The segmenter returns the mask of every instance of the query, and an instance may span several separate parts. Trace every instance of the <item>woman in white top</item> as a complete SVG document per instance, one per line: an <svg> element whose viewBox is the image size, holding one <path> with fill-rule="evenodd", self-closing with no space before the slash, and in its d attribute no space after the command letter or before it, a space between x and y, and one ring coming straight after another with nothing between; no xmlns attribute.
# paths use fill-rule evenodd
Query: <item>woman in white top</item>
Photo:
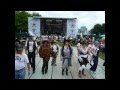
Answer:
<svg viewBox="0 0 120 90"><path fill-rule="evenodd" d="M93 40L91 40L89 45L87 46L90 48L89 51L88 60L91 66L92 63L91 63L93 60L93 53L92 52L95 47Z"/></svg>
<svg viewBox="0 0 120 90"><path fill-rule="evenodd" d="M78 50L78 61L80 65L78 74L80 78L81 76L81 71L83 76L84 75L85 77L85 75L84 71L88 62L87 58L88 60L88 55L89 47L86 47L86 44L84 40L81 44L81 46Z"/></svg>
<svg viewBox="0 0 120 90"><path fill-rule="evenodd" d="M51 45L51 47L53 51L53 57L52 55L53 58L51 62L51 66L52 65L56 66L57 64L56 65L56 60L59 50L59 48L56 42L57 41L53 41Z"/></svg>
<svg viewBox="0 0 120 90"><path fill-rule="evenodd" d="M15 79L25 79L25 75L26 71L25 73L26 70L25 67L27 63L28 73L29 76L30 72L30 66L28 58L26 54L25 53L21 53L23 52L23 48L21 44L18 44L16 47L15 60Z"/></svg>
<svg viewBox="0 0 120 90"><path fill-rule="evenodd" d="M92 52L93 54L93 59L94 57L93 62L94 62L91 68L89 69L94 72L95 72L97 68L98 64L98 60L99 52L99 44L97 43L95 43L95 46Z"/></svg>

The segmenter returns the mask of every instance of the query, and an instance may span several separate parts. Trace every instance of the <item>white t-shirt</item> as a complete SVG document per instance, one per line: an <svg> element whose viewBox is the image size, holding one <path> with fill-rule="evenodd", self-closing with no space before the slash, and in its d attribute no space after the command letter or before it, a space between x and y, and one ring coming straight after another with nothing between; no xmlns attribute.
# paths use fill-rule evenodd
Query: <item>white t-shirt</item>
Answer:
<svg viewBox="0 0 120 90"><path fill-rule="evenodd" d="M80 45L80 43L78 43L77 46L78 48Z"/></svg>
<svg viewBox="0 0 120 90"><path fill-rule="evenodd" d="M96 56L99 49L100 48L95 47L94 48L93 52L95 56Z"/></svg>
<svg viewBox="0 0 120 90"><path fill-rule="evenodd" d="M33 52L33 47L34 41L29 41L29 52ZM36 47L37 47L37 43L35 42ZM26 45L24 46L27 46L27 42Z"/></svg>
<svg viewBox="0 0 120 90"><path fill-rule="evenodd" d="M94 43L93 45L89 44L88 46L90 49L94 49L95 47Z"/></svg>
<svg viewBox="0 0 120 90"><path fill-rule="evenodd" d="M58 45L53 45L52 44L53 52L57 52L58 50L57 49Z"/></svg>
<svg viewBox="0 0 120 90"><path fill-rule="evenodd" d="M24 54L15 54L15 70L19 70L25 67L27 62L28 64L29 62L27 55L23 53Z"/></svg>
<svg viewBox="0 0 120 90"><path fill-rule="evenodd" d="M77 45L77 49L80 49L81 48L81 44L79 42Z"/></svg>
<svg viewBox="0 0 120 90"><path fill-rule="evenodd" d="M90 51L93 49L94 50L95 49L95 45L93 44L94 45L89 44L88 46L90 49L89 50L89 54L91 58L93 55Z"/></svg>

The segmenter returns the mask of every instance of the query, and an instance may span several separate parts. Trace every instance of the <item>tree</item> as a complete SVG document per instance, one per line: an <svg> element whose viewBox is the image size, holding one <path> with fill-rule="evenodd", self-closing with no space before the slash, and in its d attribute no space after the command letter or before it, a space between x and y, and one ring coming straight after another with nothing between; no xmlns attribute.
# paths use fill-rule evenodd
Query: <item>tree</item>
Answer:
<svg viewBox="0 0 120 90"><path fill-rule="evenodd" d="M28 28L28 17L31 16L28 12L24 11L16 11L15 14L15 26L16 32L26 32Z"/></svg>
<svg viewBox="0 0 120 90"><path fill-rule="evenodd" d="M36 16L41 16L39 13L35 13L31 14L25 11L15 11L15 28L16 32L27 32L28 30L28 17L33 16L33 15Z"/></svg>
<svg viewBox="0 0 120 90"><path fill-rule="evenodd" d="M95 26L90 30L91 34L96 34L96 35L100 34L104 34L105 32L105 24L99 25L101 24L95 24L97 25L93 25Z"/></svg>
<svg viewBox="0 0 120 90"><path fill-rule="evenodd" d="M105 34L105 24L102 24L102 30L101 34Z"/></svg>
<svg viewBox="0 0 120 90"><path fill-rule="evenodd" d="M38 13L37 13L33 12L32 16L42 16Z"/></svg>

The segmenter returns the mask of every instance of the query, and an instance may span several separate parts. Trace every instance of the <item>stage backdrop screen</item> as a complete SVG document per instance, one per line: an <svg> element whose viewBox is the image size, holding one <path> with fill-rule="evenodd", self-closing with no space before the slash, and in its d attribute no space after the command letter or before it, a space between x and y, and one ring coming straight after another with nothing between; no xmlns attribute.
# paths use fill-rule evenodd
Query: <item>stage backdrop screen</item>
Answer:
<svg viewBox="0 0 120 90"><path fill-rule="evenodd" d="M76 38L78 31L78 24L77 26L78 22L77 19L74 19L70 20L72 19L69 20L68 18L67 23L67 32L66 36L68 37L72 36L70 37Z"/></svg>
<svg viewBox="0 0 120 90"><path fill-rule="evenodd" d="M32 35L36 37L40 37L40 19L33 19L32 17L28 17L28 32L31 36Z"/></svg>

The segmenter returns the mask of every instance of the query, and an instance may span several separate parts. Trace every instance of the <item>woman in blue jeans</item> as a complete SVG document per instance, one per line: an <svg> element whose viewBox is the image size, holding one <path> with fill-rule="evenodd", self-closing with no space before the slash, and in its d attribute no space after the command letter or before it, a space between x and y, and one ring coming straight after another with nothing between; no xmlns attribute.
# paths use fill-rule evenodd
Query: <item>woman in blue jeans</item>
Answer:
<svg viewBox="0 0 120 90"><path fill-rule="evenodd" d="M25 67L27 63L28 73L29 75L30 73L30 66L28 58L26 54L21 52L23 51L23 48L21 44L17 44L16 47L15 60L15 79L25 79L26 69Z"/></svg>
<svg viewBox="0 0 120 90"><path fill-rule="evenodd" d="M97 44L95 44L95 47L92 53L93 53L93 59L94 57L93 62L94 63L90 69L90 71L91 71L95 72L97 68L98 62L99 50L99 45Z"/></svg>

